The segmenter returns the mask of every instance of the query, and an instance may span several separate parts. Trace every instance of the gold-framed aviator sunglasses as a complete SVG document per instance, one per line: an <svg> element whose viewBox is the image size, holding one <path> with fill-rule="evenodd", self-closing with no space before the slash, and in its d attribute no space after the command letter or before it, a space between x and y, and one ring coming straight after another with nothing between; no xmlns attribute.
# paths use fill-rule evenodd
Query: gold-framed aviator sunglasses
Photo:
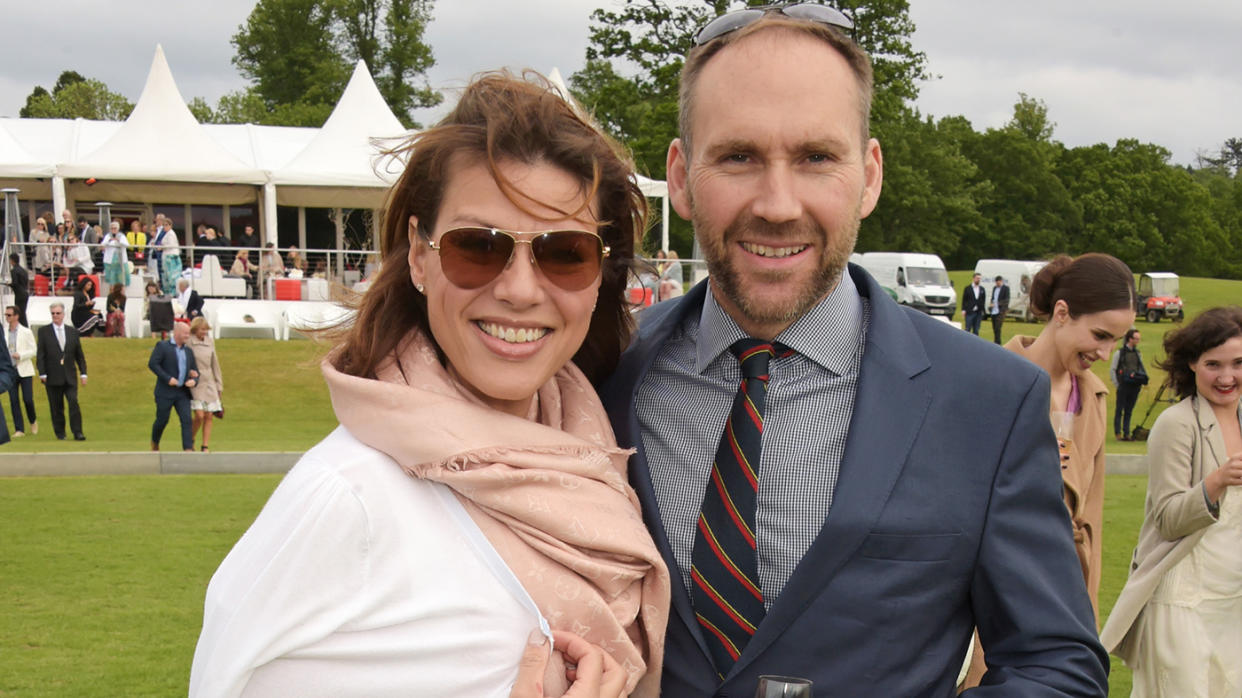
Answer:
<svg viewBox="0 0 1242 698"><path fill-rule="evenodd" d="M530 244L532 261L543 275L556 286L567 291L579 291L589 286L600 276L603 259L609 255L610 249L598 234L579 230L558 230L542 232L518 232L486 227L462 227L445 231L436 243L425 230L422 234L430 248L439 253L442 270L449 281L459 288L470 290L482 287L494 280L509 266L518 244Z"/></svg>

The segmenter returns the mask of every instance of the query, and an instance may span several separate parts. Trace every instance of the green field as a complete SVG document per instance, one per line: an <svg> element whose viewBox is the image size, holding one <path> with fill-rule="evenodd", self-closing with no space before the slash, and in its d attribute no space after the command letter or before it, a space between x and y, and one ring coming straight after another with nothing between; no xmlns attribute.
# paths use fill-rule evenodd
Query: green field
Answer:
<svg viewBox="0 0 1242 698"><path fill-rule="evenodd" d="M1164 334L1180 325L1165 321L1153 324L1139 318L1134 326L1141 331L1140 350L1150 377L1150 383L1142 391L1135 409L1132 427L1155 405L1146 423L1147 428L1170 402L1153 403L1158 389L1167 374L1156 367L1156 362L1164 357L1162 342ZM1185 313L1188 319L1207 308L1221 305L1242 304L1242 281L1223 280L1183 277L1180 284L1181 296L1185 304ZM1115 396L1110 392L1108 399L1108 417L1110 426L1105 447L1109 453L1145 454L1145 445L1141 443L1116 441L1111 434L1111 425L1114 412ZM1005 322L1002 329L1002 339L1007 342L1014 335L1038 335L1043 325L1036 322L1026 323L1010 319ZM960 290L970 283L972 271L949 271L949 276L958 291L960 308ZM1107 362L1097 362L1092 370L1111 388ZM990 341L992 335L991 325L985 319L979 335ZM960 322L962 318L959 310L954 319Z"/></svg>
<svg viewBox="0 0 1242 698"><path fill-rule="evenodd" d="M0 537L0 608L5 609L0 631L0 696L184 696L202 613L203 596L211 573L256 514L280 478L275 475L208 475L204 476L138 476L0 479L0 508L8 535ZM1105 515L1101 611L1111 608L1124 582L1128 562L1142 516L1145 477L1109 476ZM1115 660L1111 678L1112 695L1128 696L1130 672Z"/></svg>
<svg viewBox="0 0 1242 698"><path fill-rule="evenodd" d="M279 475L0 478L0 658L0 696L184 696L207 580L224 555L249 524L279 480ZM217 424L212 450L303 451L336 426L317 363L324 349L308 342L225 339L218 346L225 377L226 420ZM35 387L42 432L0 447L0 451L128 451L148 448L154 378L146 367L152 340L89 339L85 341L91 379L81 394L87 443L55 441L42 388ZM1120 592L1142 516L1145 477L1109 476L1105 506L1104 561L1101 606L1105 614ZM1190 316L1207 306L1242 300L1242 282L1183 279L1182 292ZM1155 367L1162 334L1174 325L1144 323L1143 353L1153 380L1137 410L1141 417L1162 375ZM1130 673L1118 662L1113 666L1112 695L1128 695ZM1039 333L1040 325L1009 321L1004 335ZM1109 452L1142 453L1144 444L1110 441ZM176 445L176 425L165 436L165 447ZM959 290L970 272L952 272ZM1095 367L1102 378L1107 366Z"/></svg>
<svg viewBox="0 0 1242 698"><path fill-rule="evenodd" d="M301 451L310 447L336 426L318 364L324 348L309 341L280 342L256 339L222 339L216 344L224 378L225 419L214 421L211 449L215 451ZM0 448L0 453L22 451L136 451L149 449L155 409L153 393L156 378L147 367L154 339L84 338L83 344L88 366L88 385L78 388L86 442L59 441L54 437L46 394L36 377L34 391L40 433L18 438ZM180 450L179 429L174 415L161 443L163 449ZM11 430L12 419L7 398L0 400Z"/></svg>

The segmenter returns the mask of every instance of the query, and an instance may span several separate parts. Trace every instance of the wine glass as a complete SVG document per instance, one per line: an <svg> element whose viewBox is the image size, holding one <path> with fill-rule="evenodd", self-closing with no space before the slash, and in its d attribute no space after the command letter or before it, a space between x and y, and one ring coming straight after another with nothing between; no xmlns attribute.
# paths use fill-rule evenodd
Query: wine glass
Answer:
<svg viewBox="0 0 1242 698"><path fill-rule="evenodd" d="M1066 411L1052 411L1050 415L1058 443L1062 468L1067 467L1069 452L1073 439L1075 413Z"/></svg>
<svg viewBox="0 0 1242 698"><path fill-rule="evenodd" d="M759 677L758 687L754 698L813 698L812 687L812 681L808 679L786 676L764 675Z"/></svg>

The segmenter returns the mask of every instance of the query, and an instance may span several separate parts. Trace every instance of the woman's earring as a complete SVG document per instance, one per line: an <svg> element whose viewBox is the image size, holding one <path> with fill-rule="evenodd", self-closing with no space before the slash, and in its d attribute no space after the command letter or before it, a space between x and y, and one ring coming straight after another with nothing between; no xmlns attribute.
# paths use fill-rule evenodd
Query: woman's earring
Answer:
<svg viewBox="0 0 1242 698"><path fill-rule="evenodd" d="M418 292L420 293L424 293L424 285L420 283L415 283L415 287Z"/></svg>

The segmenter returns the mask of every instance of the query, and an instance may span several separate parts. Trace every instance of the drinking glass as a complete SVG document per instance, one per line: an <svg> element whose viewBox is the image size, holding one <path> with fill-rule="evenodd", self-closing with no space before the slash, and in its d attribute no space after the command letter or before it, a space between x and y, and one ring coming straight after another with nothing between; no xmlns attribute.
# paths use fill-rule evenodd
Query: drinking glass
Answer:
<svg viewBox="0 0 1242 698"><path fill-rule="evenodd" d="M755 698L813 698L812 687L812 681L808 679L784 676L765 675L760 676Z"/></svg>
<svg viewBox="0 0 1242 698"><path fill-rule="evenodd" d="M1075 413L1066 411L1052 411L1051 416L1052 424L1055 432L1061 457L1062 467L1066 467L1070 448L1073 440L1074 422Z"/></svg>

